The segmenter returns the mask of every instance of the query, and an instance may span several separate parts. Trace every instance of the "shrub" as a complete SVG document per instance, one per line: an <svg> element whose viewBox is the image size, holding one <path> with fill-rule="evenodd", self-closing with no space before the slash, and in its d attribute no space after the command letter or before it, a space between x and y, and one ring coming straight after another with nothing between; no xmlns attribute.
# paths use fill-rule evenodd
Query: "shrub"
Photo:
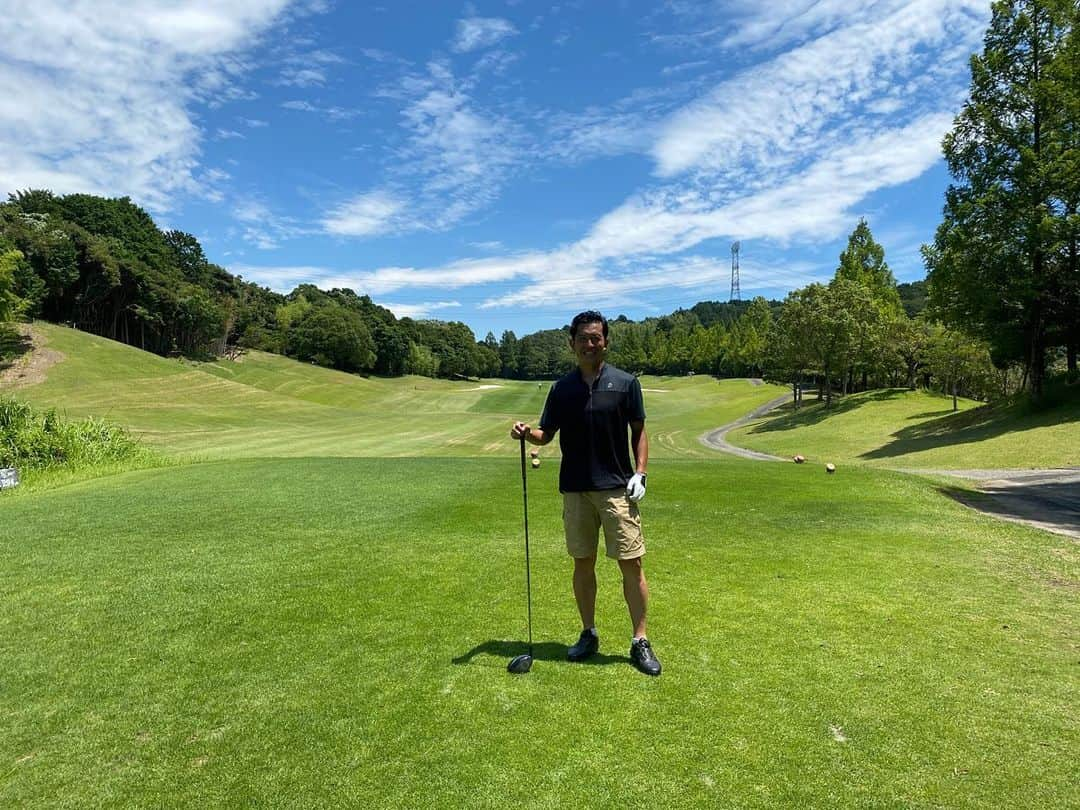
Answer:
<svg viewBox="0 0 1080 810"><path fill-rule="evenodd" d="M124 429L95 418L79 421L69 421L60 417L54 408L39 414L29 405L10 398L0 397L0 467L14 467L24 471L66 467L74 469L130 460L147 453L141 444Z"/></svg>

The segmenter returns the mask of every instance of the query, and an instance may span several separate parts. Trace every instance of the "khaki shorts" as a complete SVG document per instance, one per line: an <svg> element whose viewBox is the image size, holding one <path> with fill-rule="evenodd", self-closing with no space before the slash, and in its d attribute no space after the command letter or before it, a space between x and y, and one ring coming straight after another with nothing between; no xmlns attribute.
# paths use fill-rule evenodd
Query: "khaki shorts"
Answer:
<svg viewBox="0 0 1080 810"><path fill-rule="evenodd" d="M619 560L635 559L644 555L645 549L638 506L628 499L623 488L611 490L563 493L564 505L563 516L568 554L575 558L587 558L597 554L599 529L603 527L607 556Z"/></svg>

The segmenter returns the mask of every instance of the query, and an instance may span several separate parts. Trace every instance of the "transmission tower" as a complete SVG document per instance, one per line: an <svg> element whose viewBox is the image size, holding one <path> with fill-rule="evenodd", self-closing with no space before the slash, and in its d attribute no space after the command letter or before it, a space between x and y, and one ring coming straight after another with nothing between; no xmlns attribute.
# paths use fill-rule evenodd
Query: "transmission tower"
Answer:
<svg viewBox="0 0 1080 810"><path fill-rule="evenodd" d="M732 261L730 301L741 301L739 274L739 260L740 242L737 241L731 244Z"/></svg>

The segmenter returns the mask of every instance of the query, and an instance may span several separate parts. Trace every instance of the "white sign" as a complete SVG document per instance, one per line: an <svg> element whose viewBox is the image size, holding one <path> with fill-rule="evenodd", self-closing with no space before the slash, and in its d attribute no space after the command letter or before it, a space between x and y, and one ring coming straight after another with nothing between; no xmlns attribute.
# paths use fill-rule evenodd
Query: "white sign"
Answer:
<svg viewBox="0 0 1080 810"><path fill-rule="evenodd" d="M19 484L19 478L18 471L13 468L0 468L0 489L13 488Z"/></svg>

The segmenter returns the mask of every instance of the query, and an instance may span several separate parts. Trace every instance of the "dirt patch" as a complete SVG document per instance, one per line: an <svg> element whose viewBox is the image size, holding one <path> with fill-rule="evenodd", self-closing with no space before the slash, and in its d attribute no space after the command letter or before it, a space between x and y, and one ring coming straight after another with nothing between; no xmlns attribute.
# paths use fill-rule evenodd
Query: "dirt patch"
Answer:
<svg viewBox="0 0 1080 810"><path fill-rule="evenodd" d="M12 366L0 372L0 388L8 389L25 387L43 382L47 376L46 372L52 366L66 359L66 355L59 351L47 347L47 340L41 332L26 324L20 324L15 327L22 335L31 341L32 349L14 362Z"/></svg>

